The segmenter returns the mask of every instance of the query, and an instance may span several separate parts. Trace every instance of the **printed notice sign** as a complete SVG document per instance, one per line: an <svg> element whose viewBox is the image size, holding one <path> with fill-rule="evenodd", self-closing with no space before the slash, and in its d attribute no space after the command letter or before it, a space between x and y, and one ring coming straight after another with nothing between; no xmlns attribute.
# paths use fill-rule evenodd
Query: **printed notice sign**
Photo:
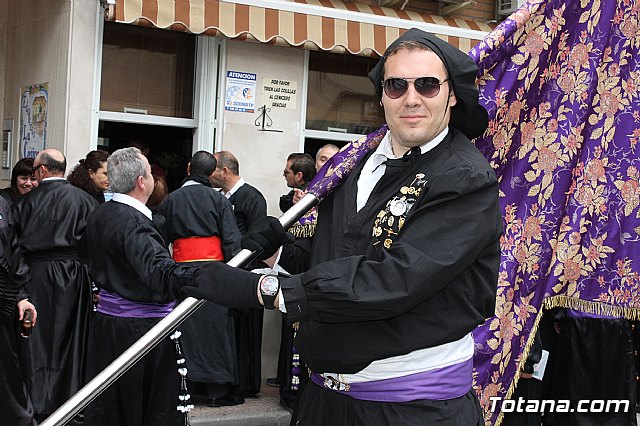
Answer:
<svg viewBox="0 0 640 426"><path fill-rule="evenodd" d="M227 71L227 80L225 102L225 110L241 112L255 112L256 74L232 71Z"/></svg>
<svg viewBox="0 0 640 426"><path fill-rule="evenodd" d="M21 157L26 157L35 158L41 150L45 149L46 144L47 126L48 96L48 83L42 83L23 87L21 91L20 124L19 135L20 133L20 149Z"/></svg>
<svg viewBox="0 0 640 426"><path fill-rule="evenodd" d="M296 81L283 80L274 78L267 78L263 78L262 99L262 103L268 108L296 109L297 84Z"/></svg>

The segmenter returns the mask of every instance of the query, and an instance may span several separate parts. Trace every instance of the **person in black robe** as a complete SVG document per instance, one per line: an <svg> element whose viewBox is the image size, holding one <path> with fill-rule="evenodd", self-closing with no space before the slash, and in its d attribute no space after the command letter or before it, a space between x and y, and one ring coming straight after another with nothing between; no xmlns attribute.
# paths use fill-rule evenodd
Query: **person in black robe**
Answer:
<svg viewBox="0 0 640 426"><path fill-rule="evenodd" d="M0 373L0 417L4 424L15 426L35 426L33 415L33 407L24 382L21 366L18 345L17 322L23 320L28 311L32 317L32 327L37 324L37 312L34 306L28 300L27 286L30 281L29 269L19 247L10 210L10 206L5 199L0 198Z"/></svg>
<svg viewBox="0 0 640 426"><path fill-rule="evenodd" d="M279 207L283 213L290 209L294 203L293 200L295 189L300 189L305 190L308 184L315 175L316 172L314 159L309 154L303 153L293 153L288 156L283 173L285 179L288 187L292 189L286 194L281 196L279 202Z"/></svg>
<svg viewBox="0 0 640 426"><path fill-rule="evenodd" d="M240 236L230 204L224 196L212 188L210 177L216 169L216 159L210 152L198 151L193 156L187 168L188 175L181 187L170 194L158 207L158 214L165 218L164 231L173 247L173 258L179 262L194 262L198 264L214 261L229 261L240 249ZM231 388L238 380L234 326L228 308L207 302L180 325L189 381L206 384L208 403L214 407L240 404L245 401L231 392Z"/></svg>
<svg viewBox="0 0 640 426"><path fill-rule="evenodd" d="M260 191L248 183L240 176L239 169L239 162L233 153L226 151L220 151L213 154L217 161L216 169L212 176L211 180L214 187L220 188L222 193L231 202L236 222L239 230L242 235L246 234L250 227L260 219L267 216L267 206L265 198Z"/></svg>
<svg viewBox="0 0 640 426"><path fill-rule="evenodd" d="M176 263L171 257L160 234L152 222L150 210L144 205L155 186L148 160L135 148L124 148L114 152L108 159L109 182L114 192L113 199L97 208L89 218L88 231L82 245L91 276L100 286L100 298L89 334L89 360L87 374L91 379L106 367L170 312L181 295L180 289L192 280L198 268L192 266ZM161 342L91 403L85 410L87 426L176 426L185 423L177 408L181 381L177 369L174 343L167 338Z"/></svg>
<svg viewBox="0 0 640 426"><path fill-rule="evenodd" d="M546 365L551 383L548 399L568 402L567 410L557 410L546 412L544 416L544 424L550 426L633 425L637 424L636 409L636 354L634 350L633 334L631 321L623 318L601 314L586 313L571 309L559 309L555 314L557 333L556 345L549 359L553 361L552 366Z"/></svg>
<svg viewBox="0 0 640 426"><path fill-rule="evenodd" d="M211 177L211 181L214 187L221 188L221 192L231 203L236 223L241 234L246 234L250 227L259 220L267 216L267 209L266 200L259 190L245 182L239 173L239 163L236 157L229 151L221 151L214 153L217 163L216 169ZM232 312L234 320L238 365L239 379L236 394L243 397L256 395L260 390L262 380L261 375L261 351L262 343L263 309L234 309ZM254 263L250 268L259 266Z"/></svg>
<svg viewBox="0 0 640 426"><path fill-rule="evenodd" d="M91 283L86 268L78 256L77 245L85 233L87 219L98 203L89 194L73 186L64 178L66 159L59 150L47 149L40 152L34 160L34 173L40 183L38 187L25 195L14 207L17 232L21 249L29 265L32 279L31 290L31 302L39 308L40 326L35 328L26 351L26 382L34 405L35 417L39 421L48 416L82 387L85 381L86 350L89 322L92 311Z"/></svg>
<svg viewBox="0 0 640 426"><path fill-rule="evenodd" d="M474 343L471 332L494 313L500 255L499 241L502 230L497 177L486 160L469 140L482 134L488 125L487 112L479 104L475 81L477 67L471 58L448 43L418 29L410 29L391 45L369 76L383 105L389 130L379 146L360 161L346 179L320 203L308 270L297 275L272 277L254 275L220 264L202 269L193 286L185 288L185 293L231 306L254 304L256 297L267 309L276 306L287 313L289 323L300 322L295 345L312 373L297 402L291 425L377 425L400 424L478 425L485 424L472 381ZM277 220L271 218L242 240L243 247L271 254L288 238ZM281 259L291 257L291 245L284 247Z"/></svg>

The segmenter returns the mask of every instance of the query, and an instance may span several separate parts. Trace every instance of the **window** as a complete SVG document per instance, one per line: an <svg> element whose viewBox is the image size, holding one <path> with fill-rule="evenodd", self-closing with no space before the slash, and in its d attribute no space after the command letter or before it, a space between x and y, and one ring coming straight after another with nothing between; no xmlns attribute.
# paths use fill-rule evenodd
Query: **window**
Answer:
<svg viewBox="0 0 640 426"><path fill-rule="evenodd" d="M146 28L138 26L105 22L104 31L100 111L131 112L152 115L182 118L193 118L194 77L196 45L196 36L180 32Z"/></svg>
<svg viewBox="0 0 640 426"><path fill-rule="evenodd" d="M368 73L377 63L377 59L361 57L352 55L341 55L315 51L311 51L309 58L308 93L307 98L306 129L311 130L327 131L360 134L366 134L379 128L384 122L384 113L374 94L374 89L368 78Z"/></svg>

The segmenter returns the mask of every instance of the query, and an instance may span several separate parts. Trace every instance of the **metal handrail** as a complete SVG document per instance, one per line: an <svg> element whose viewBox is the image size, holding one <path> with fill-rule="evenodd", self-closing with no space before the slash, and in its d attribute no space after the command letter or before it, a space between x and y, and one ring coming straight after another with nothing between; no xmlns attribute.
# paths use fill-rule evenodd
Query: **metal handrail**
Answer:
<svg viewBox="0 0 640 426"><path fill-rule="evenodd" d="M47 418L40 426L62 426L72 419L76 414L89 404L107 388L176 328L181 323L200 307L206 301L189 297L181 303L168 315L160 321L130 347ZM302 217L305 213L320 201L315 195L308 193L297 203L278 219L282 225L286 229ZM242 267L252 259L254 252L244 249L234 257L226 264L235 267Z"/></svg>

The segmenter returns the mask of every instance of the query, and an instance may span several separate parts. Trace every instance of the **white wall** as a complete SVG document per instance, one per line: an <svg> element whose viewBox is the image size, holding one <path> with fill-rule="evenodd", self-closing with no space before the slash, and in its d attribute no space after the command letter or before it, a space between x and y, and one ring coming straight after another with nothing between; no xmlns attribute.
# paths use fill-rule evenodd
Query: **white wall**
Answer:
<svg viewBox="0 0 640 426"><path fill-rule="evenodd" d="M71 16L70 28L69 53L68 98L65 128L65 153L68 163L67 174L93 148L96 141L91 141L91 122L93 118L92 111L93 82L96 77L94 73L96 25L96 15L98 14L99 0L73 0L74 5Z"/></svg>
<svg viewBox="0 0 640 426"><path fill-rule="evenodd" d="M94 73L94 47L96 18L99 2L95 0L9 0L6 16L7 48L5 81L3 85L5 97L3 118L13 118L15 122L13 163L19 158L18 135L20 88L30 84L48 83L49 93L47 115L47 134L46 147L59 149L67 155L68 171L90 150L90 135L92 92Z"/></svg>
<svg viewBox="0 0 640 426"><path fill-rule="evenodd" d="M279 109L273 108L269 114L273 122L272 128L283 132L274 132L258 131L254 123L259 115L258 111L252 113L225 111L222 118L221 135L216 151L227 150L232 152L238 157L241 174L245 180L260 190L267 200L269 214L276 216L280 214L277 201L281 195L289 191L282 173L288 155L293 152L300 152L300 134L305 125L301 121L302 101L302 88L304 69L304 50L264 45L230 40L227 45L226 71L237 71L257 74L256 107L261 106L261 90L263 77L270 77L297 82L298 95L296 109ZM226 81L220 81L222 94L226 87ZM225 102L222 95L220 101Z"/></svg>

